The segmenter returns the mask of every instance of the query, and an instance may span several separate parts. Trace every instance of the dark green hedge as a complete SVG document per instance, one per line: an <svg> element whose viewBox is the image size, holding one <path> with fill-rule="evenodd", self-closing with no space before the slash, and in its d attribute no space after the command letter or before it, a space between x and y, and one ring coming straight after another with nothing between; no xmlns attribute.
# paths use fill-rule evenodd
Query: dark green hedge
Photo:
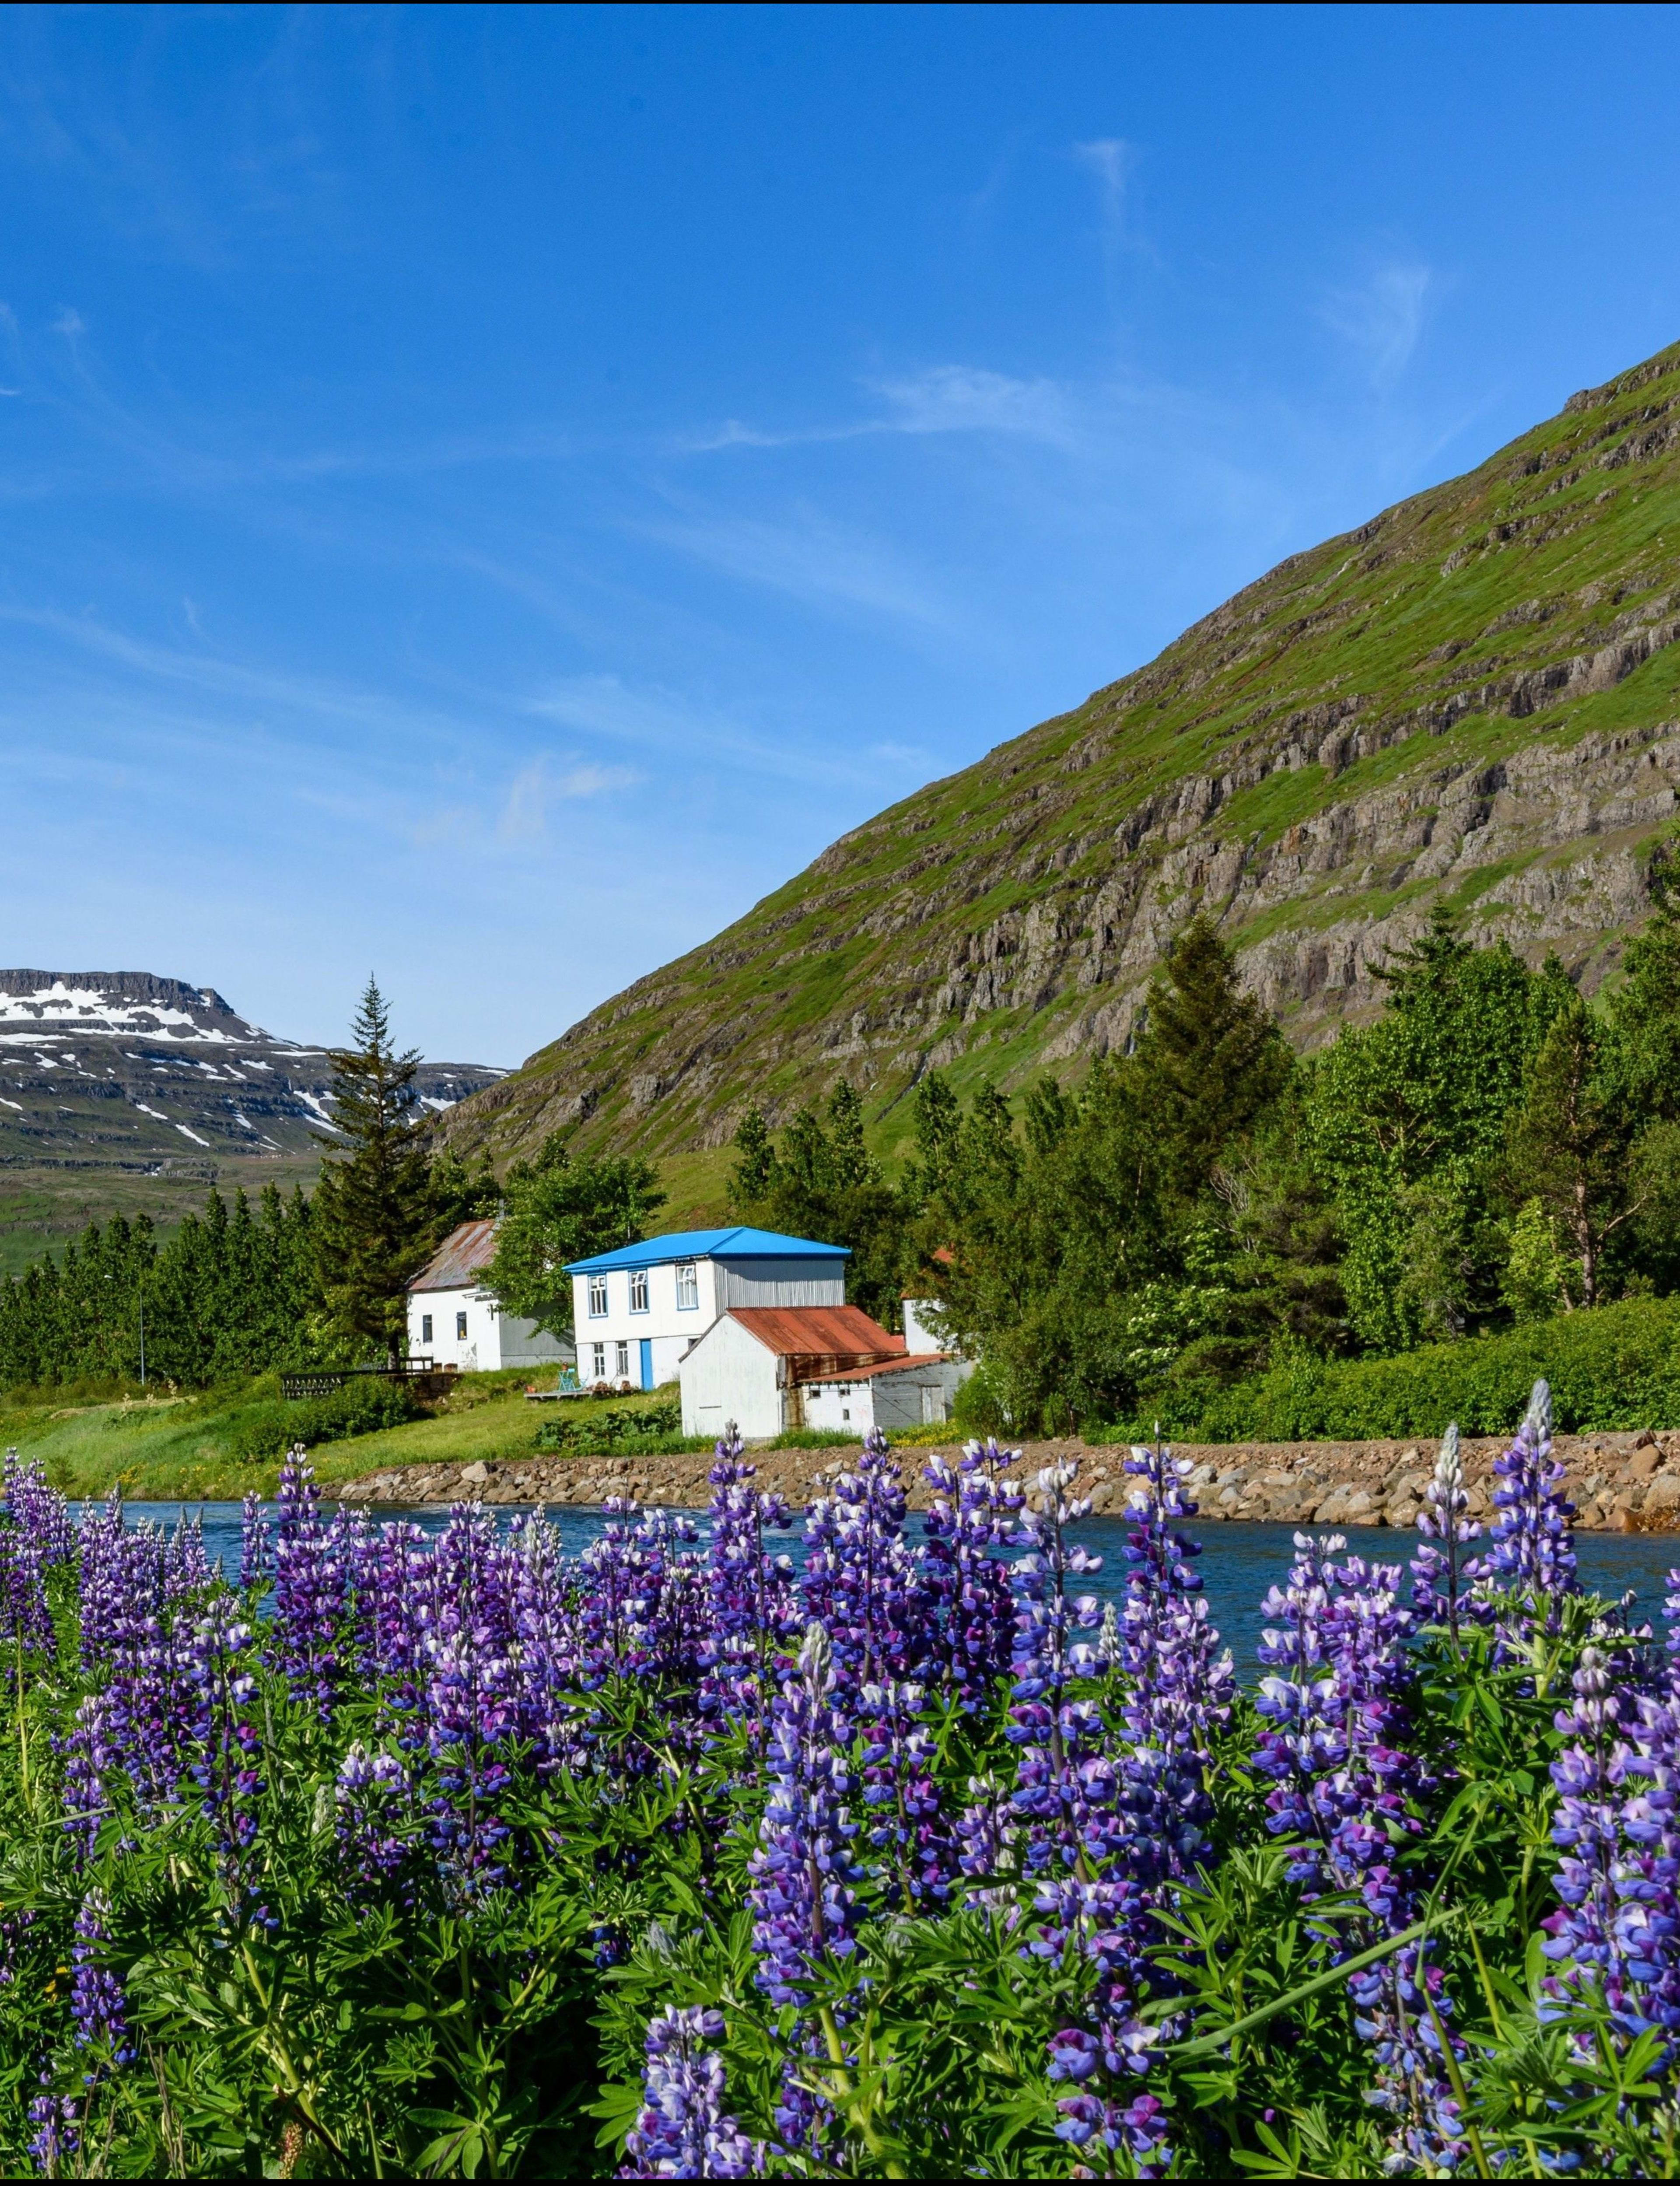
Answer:
<svg viewBox="0 0 1680 2186"><path fill-rule="evenodd" d="M423 1415L424 1409L406 1383L374 1376L358 1376L329 1395L290 1403L275 1398L236 1414L230 1438L231 1454L236 1460L266 1461L300 1441L309 1448L401 1425Z"/></svg>
<svg viewBox="0 0 1680 2186"><path fill-rule="evenodd" d="M1162 1406L1162 1426L1183 1440L1210 1442L1327 1440L1436 1436L1453 1419L1467 1435L1509 1433L1521 1418L1533 1381L1543 1376L1552 1386L1555 1424L1563 1432L1680 1427L1680 1299L1629 1302L1565 1315L1496 1336L1428 1347L1393 1357L1328 1364L1306 1359L1292 1360L1207 1398L1184 1416L1168 1417L1172 1406ZM1151 1421L1133 1421L1125 1433L1147 1432Z"/></svg>

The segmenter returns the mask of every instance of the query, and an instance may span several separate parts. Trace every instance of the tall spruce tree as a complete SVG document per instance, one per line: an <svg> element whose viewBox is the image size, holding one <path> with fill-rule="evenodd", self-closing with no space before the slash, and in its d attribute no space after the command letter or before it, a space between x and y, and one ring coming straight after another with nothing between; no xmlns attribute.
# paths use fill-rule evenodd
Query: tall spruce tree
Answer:
<svg viewBox="0 0 1680 2186"><path fill-rule="evenodd" d="M1249 1132L1285 1089L1291 1074L1291 1057L1277 1027L1259 1004L1240 989L1233 956L1205 914L1198 914L1181 933L1150 989L1145 1024L1136 1046L1137 1059L1151 1079L1151 1095L1174 1185L1188 1197L1203 1188L1229 1146Z"/></svg>
<svg viewBox="0 0 1680 2186"><path fill-rule="evenodd" d="M325 1312L329 1326L352 1348L381 1351L392 1366L400 1359L406 1326L406 1290L434 1236L435 1218L420 1112L413 1085L418 1051L397 1052L392 1045L387 1006L371 975L354 1023L352 1046L333 1053L334 1137L317 1135L330 1151L316 1188L311 1226Z"/></svg>
<svg viewBox="0 0 1680 2186"><path fill-rule="evenodd" d="M1573 1264L1570 1289L1581 1304L1590 1308L1611 1293L1607 1288L1606 1246L1638 1208L1627 1195L1631 1118L1625 1109L1608 1098L1600 1068L1601 1033L1586 1004L1576 996L1554 1020L1532 1068L1526 1097L1511 1135L1511 1181L1519 1201L1537 1201L1570 1247Z"/></svg>

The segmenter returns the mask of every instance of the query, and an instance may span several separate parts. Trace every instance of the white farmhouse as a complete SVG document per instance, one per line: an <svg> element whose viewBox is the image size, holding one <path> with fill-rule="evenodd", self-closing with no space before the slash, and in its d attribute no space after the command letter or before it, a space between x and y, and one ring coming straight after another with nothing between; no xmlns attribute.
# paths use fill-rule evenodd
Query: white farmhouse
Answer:
<svg viewBox="0 0 1680 2186"><path fill-rule="evenodd" d="M891 1334L856 1306L730 1308L722 1314L680 1363L684 1433L717 1436L732 1419L746 1438L770 1437L797 1427L832 1432L837 1440L858 1438L871 1430L943 1423L966 1369L961 1362L937 1349L912 1352L904 1337Z"/></svg>
<svg viewBox="0 0 1680 2186"><path fill-rule="evenodd" d="M585 1387L604 1382L648 1390L676 1379L681 1359L731 1307L843 1307L846 1248L744 1226L664 1235L567 1265L573 1280L579 1377Z"/></svg>
<svg viewBox="0 0 1680 2186"><path fill-rule="evenodd" d="M526 1319L502 1313L495 1295L481 1281L482 1274L495 1257L497 1223L493 1219L469 1221L454 1229L410 1285L407 1295L408 1352L412 1358L430 1358L442 1366L468 1371L569 1364L574 1357L573 1347Z"/></svg>

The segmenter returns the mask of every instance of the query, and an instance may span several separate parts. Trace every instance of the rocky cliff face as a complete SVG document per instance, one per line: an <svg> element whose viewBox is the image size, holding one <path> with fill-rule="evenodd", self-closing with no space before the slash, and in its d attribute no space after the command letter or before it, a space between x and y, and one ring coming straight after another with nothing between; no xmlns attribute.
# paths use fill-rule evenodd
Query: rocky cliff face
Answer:
<svg viewBox="0 0 1680 2186"><path fill-rule="evenodd" d="M24 1250L41 1236L117 1212L171 1219L216 1182L259 1190L265 1182L307 1180L319 1166L322 1149L315 1133L332 1129L332 1071L326 1050L277 1038L240 1017L216 991L148 974L0 970L0 1234ZM428 1107L440 1113L501 1074L478 1065L426 1064L417 1080Z"/></svg>
<svg viewBox="0 0 1680 2186"><path fill-rule="evenodd" d="M1147 666L854 831L717 939L634 985L445 1119L445 1137L504 1161L558 1127L669 1155L725 1145L750 1099L775 1118L843 1073L870 1089L876 1134L888 1145L907 1126L901 1098L927 1067L1012 1083L1048 1063L1068 1070L1128 1040L1150 977L1177 930L1197 908L1212 911L1238 949L1246 979L1304 1045L1378 1001L1374 968L1446 899L1480 938L1502 933L1531 959L1554 948L1589 989L1615 965L1621 938L1646 912L1645 860L1674 814L1680 757L1680 348L1588 392L1467 476L1417 496L1274 570L1198 624Z"/></svg>

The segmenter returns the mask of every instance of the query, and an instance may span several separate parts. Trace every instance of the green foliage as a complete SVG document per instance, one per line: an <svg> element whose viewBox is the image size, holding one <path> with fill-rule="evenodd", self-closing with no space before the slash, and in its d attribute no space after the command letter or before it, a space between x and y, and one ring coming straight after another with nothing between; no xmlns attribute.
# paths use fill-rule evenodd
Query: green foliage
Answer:
<svg viewBox="0 0 1680 2186"><path fill-rule="evenodd" d="M563 1415L546 1420L538 1429L534 1446L538 1451L582 1455L653 1455L712 1446L706 1438L685 1438L681 1432L680 1404L674 1401L635 1408L616 1407L591 1410L585 1417L574 1418Z"/></svg>
<svg viewBox="0 0 1680 2186"><path fill-rule="evenodd" d="M736 1133L731 1202L738 1219L763 1228L848 1247L846 1297L890 1330L901 1327L906 1240L915 1207L915 1183L902 1191L886 1183L865 1143L863 1102L856 1090L843 1079L836 1082L824 1111L808 1102L795 1112L776 1140L757 1107L748 1109Z"/></svg>
<svg viewBox="0 0 1680 2186"><path fill-rule="evenodd" d="M0 1286L0 1387L36 1387L85 1381L137 1383L143 1328L147 1373L152 1384L198 1386L248 1376L257 1369L313 1364L318 1354L312 1326L320 1303L315 1274L311 1207L298 1191L284 1200L270 1186L254 1209L241 1191L231 1206L212 1190L201 1215L189 1216L161 1247L145 1221L90 1226L56 1261L44 1256Z"/></svg>
<svg viewBox="0 0 1680 2186"><path fill-rule="evenodd" d="M1504 1281L1504 1295L1517 1324L1549 1318L1568 1298L1566 1266L1557 1247L1554 1219L1537 1197L1524 1202L1512 1224L1510 1252Z"/></svg>
<svg viewBox="0 0 1680 2186"><path fill-rule="evenodd" d="M326 1323L354 1354L382 1351L395 1365L406 1337L406 1287L439 1234L424 1145L424 1122L412 1087L418 1052L397 1053L391 1045L388 1012L377 984L370 976L353 1028L355 1045L333 1053L334 1135L318 1135L329 1152L315 1195L313 1234Z"/></svg>
<svg viewBox="0 0 1680 2186"><path fill-rule="evenodd" d="M647 1235L647 1225L666 1202L653 1165L635 1156L588 1155L574 1159L563 1133L550 1135L533 1161L514 1163L504 1182L505 1209L497 1235L497 1253L484 1278L507 1309L562 1337L570 1337L574 1330L573 1280L563 1272L568 1263L640 1241Z"/></svg>
<svg viewBox="0 0 1680 2186"><path fill-rule="evenodd" d="M1403 1355L1329 1362L1302 1352L1283 1355L1266 1371L1211 1395L1194 1391L1181 1403L1169 1391L1159 1402L1163 1427L1184 1440L1335 1440L1434 1436L1443 1420L1456 1419L1467 1434L1502 1432L1537 1377L1549 1382L1560 1431L1622 1430L1680 1423L1680 1300L1633 1300L1522 1325L1504 1334L1421 1347ZM1150 1430L1154 1414L1133 1414L1119 1432L1126 1439Z"/></svg>
<svg viewBox="0 0 1680 2186"><path fill-rule="evenodd" d="M235 1462L259 1463L274 1460L296 1443L309 1449L400 1426L425 1415L425 1407L405 1380L370 1374L356 1376L337 1390L321 1397L293 1402L274 1399L234 1415L227 1438L228 1454Z"/></svg>

